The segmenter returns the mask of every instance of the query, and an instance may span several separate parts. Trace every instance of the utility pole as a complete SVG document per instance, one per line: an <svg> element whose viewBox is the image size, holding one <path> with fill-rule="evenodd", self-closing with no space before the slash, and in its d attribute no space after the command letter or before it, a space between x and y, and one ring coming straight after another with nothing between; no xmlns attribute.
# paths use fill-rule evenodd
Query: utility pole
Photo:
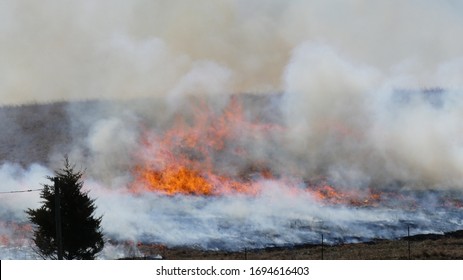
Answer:
<svg viewBox="0 0 463 280"><path fill-rule="evenodd" d="M59 186L60 184L58 179L56 182L55 180L55 216L56 232L56 236L57 254L58 260L63 260L63 256L62 235L61 215L60 198L60 190Z"/></svg>

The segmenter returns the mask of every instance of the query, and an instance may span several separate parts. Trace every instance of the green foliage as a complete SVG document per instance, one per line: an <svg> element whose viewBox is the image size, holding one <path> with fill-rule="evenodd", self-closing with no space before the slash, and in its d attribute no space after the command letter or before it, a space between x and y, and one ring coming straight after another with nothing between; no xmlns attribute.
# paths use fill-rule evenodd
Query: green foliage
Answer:
<svg viewBox="0 0 463 280"><path fill-rule="evenodd" d="M31 222L36 225L33 240L37 248L37 253L44 258L57 259L56 225L55 220L55 187L59 188L61 216L63 259L94 259L104 246L103 234L100 228L102 217L94 217L95 206L94 200L89 197L87 192L81 191L83 184L81 180L83 175L82 171L75 171L73 166L70 165L67 157L65 157L64 168L56 171L54 176L47 177L54 185L45 185L41 193L42 203L41 207L34 209L28 209L26 212Z"/></svg>

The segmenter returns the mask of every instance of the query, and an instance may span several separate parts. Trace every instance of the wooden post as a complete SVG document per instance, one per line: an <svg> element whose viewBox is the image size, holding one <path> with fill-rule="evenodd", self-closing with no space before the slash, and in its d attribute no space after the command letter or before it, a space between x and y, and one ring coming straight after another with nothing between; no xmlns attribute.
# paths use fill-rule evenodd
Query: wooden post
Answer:
<svg viewBox="0 0 463 280"><path fill-rule="evenodd" d="M60 198L60 192L59 183L55 181L55 216L56 232L56 236L57 254L58 260L63 260L63 256L62 235L61 215Z"/></svg>
<svg viewBox="0 0 463 280"><path fill-rule="evenodd" d="M407 232L408 240L407 238L408 244L408 258L409 260L411 259L411 255L410 240L410 225L408 225L407 228Z"/></svg>
<svg viewBox="0 0 463 280"><path fill-rule="evenodd" d="M324 258L324 237L322 232L321 237L321 260L325 259Z"/></svg>

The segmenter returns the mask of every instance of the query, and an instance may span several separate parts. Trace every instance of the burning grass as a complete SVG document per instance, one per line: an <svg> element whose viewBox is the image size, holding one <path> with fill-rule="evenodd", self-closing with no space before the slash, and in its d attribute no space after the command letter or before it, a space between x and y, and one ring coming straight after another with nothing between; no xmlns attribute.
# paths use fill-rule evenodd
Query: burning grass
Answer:
<svg viewBox="0 0 463 280"><path fill-rule="evenodd" d="M231 98L230 102L220 110L210 108L205 104L200 104L188 113L180 114L163 126L140 125L133 149L129 153L134 156L127 167L132 179L126 189L115 191L107 186L98 186L101 190L99 202L106 213L105 219L113 219L107 223L107 230L120 241L132 240L136 243L161 242L167 258L179 258L191 251L191 258L232 258L242 258L242 248L248 248L248 258L317 258L317 245L302 245L315 242L320 232L333 230L329 245L325 248L326 258L375 259L404 258L401 249L392 253L386 240L363 244L339 244L402 236L402 224L411 223L421 232L440 232L459 229L461 224L462 193L441 189L409 188L406 182L389 185L375 185L374 182L360 186L334 180L322 169L314 174L304 173L304 160L299 164L282 164L275 155L286 155L282 144L287 128L279 122L259 114L253 115L244 109L240 98ZM321 122L319 130L327 129L339 139L363 137L339 121ZM453 257L458 253L439 253L433 249L434 243L422 243L431 247L414 253L416 258ZM16 246L10 239L12 234L0 234L0 246ZM352 251L348 257L337 255L339 251ZM374 246L379 257L367 251ZM401 248L403 240L391 241ZM169 246L188 245L186 249ZM215 252L205 250L211 248L223 250ZM120 205L120 209L114 209L115 202ZM190 246L203 248L197 250Z"/></svg>
<svg viewBox="0 0 463 280"><path fill-rule="evenodd" d="M321 203L330 204L338 204L354 206L372 206L379 202L381 195L370 190L357 190L339 189L328 183L327 179L308 180L292 175L293 170L277 171L271 168L271 163L257 160L253 162L249 157L252 153L250 149L253 137L260 140L264 138L272 139L274 135L284 133L285 129L280 125L273 123L268 123L246 117L240 100L235 96L221 112L215 112L211 110L204 104L198 106L194 112L193 119L178 116L173 127L162 133L146 129L142 135L140 148L135 155L138 163L133 172L134 180L129 188L135 193L141 193L145 191L161 193L167 195L191 195L214 196L240 194L255 196L263 192L263 181L274 181L283 186L287 186L287 191L299 196L306 196L310 199L315 199ZM221 168L220 161L224 159L246 168L239 171ZM337 132L340 124L336 124ZM247 137L243 141L243 134ZM246 163L251 160L251 164Z"/></svg>

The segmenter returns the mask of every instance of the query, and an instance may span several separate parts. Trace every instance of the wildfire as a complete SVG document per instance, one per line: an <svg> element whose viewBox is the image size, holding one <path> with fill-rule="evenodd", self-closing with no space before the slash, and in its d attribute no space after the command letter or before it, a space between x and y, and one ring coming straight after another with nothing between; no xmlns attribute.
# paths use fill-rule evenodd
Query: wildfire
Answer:
<svg viewBox="0 0 463 280"><path fill-rule="evenodd" d="M153 170L139 169L139 175L141 180L146 182L149 189L159 191L169 195L178 194L211 195L213 192L213 188L211 184L196 172L183 167L176 169L168 169L161 172Z"/></svg>
<svg viewBox="0 0 463 280"><path fill-rule="evenodd" d="M248 122L244 119L241 106L237 99L233 99L221 114L214 113L206 109L197 110L193 121L189 121L183 118L179 117L175 126L160 136L149 131L144 134L140 151L138 157L141 163L135 168L134 173L135 180L131 187L133 192L148 191L156 191L168 195L182 194L187 195L219 195L236 193L255 194L259 191L259 184L242 178L235 178L226 172L217 170L215 163L215 156L226 150L227 154L236 159L245 156L246 150L232 141L239 139L240 130L252 131L251 136L263 133L273 128L269 125L258 125ZM268 171L262 171L261 176L265 178L269 176Z"/></svg>
<svg viewBox="0 0 463 280"><path fill-rule="evenodd" d="M324 185L308 188L308 191L318 200L323 203L330 204L340 204L356 206L373 206L380 202L381 197L381 193L374 193L369 190L365 193L367 194L357 191L341 191L336 189L332 186L325 184Z"/></svg>
<svg viewBox="0 0 463 280"><path fill-rule="evenodd" d="M330 204L346 204L358 206L372 205L378 201L381 195L369 193L366 197L352 191L348 192L338 190L324 181L315 184L307 183L305 188L296 188L290 181L274 175L270 169L266 167L265 163L254 163L243 173L233 173L223 169L217 168L218 155L225 153L227 157L238 162L247 161L248 147L239 144L243 134L253 136L266 136L274 132L284 132L283 128L277 125L250 121L244 117L242 106L237 98L233 98L226 108L221 113L214 113L205 106L200 106L195 112L192 121L178 116L175 126L163 133L158 133L148 130L144 133L137 158L140 163L134 170L134 180L130 188L132 192L154 191L167 195L225 195L236 194L255 195L259 193L263 187L261 182L265 180L277 180L282 185L288 185L288 191L295 192L299 195L309 194L320 202Z"/></svg>
<svg viewBox="0 0 463 280"><path fill-rule="evenodd" d="M240 182L223 176L213 175L215 174L202 175L197 171L192 170L182 166L178 168L167 168L161 171L139 168L136 173L137 177L136 187L141 185L144 190L156 191L168 195L182 194L187 195L219 195L236 193L255 194L258 190L257 184L253 184L248 182ZM138 190L134 186L132 190Z"/></svg>

